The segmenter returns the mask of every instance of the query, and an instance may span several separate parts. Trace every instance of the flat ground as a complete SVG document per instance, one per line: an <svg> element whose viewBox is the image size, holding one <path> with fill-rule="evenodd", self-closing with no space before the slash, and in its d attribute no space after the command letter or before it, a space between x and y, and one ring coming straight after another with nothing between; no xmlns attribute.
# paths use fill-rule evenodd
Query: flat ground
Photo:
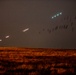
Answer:
<svg viewBox="0 0 76 75"><path fill-rule="evenodd" d="M15 74L20 75L58 75L56 74L61 75L65 75L69 74L74 75L76 74L76 50L74 49L56 49L40 48L25 48L9 47L0 47L0 75L2 74L2 75L6 74L11 75L9 74L14 75L14 74L17 75Z"/></svg>

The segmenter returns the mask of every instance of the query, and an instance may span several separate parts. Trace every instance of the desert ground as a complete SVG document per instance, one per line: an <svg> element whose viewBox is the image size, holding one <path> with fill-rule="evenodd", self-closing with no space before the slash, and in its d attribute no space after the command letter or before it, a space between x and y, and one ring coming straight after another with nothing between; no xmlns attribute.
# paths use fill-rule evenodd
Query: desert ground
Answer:
<svg viewBox="0 0 76 75"><path fill-rule="evenodd" d="M76 75L76 49L59 49L43 48L26 48L10 47L0 47L0 75L70 75L68 74L72 75Z"/></svg>

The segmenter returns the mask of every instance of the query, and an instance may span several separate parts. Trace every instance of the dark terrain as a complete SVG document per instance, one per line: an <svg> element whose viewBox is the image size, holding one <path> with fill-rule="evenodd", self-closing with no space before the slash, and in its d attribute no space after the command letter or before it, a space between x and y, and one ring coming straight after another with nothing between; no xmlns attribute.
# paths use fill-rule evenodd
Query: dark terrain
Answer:
<svg viewBox="0 0 76 75"><path fill-rule="evenodd" d="M65 49L63 50L61 49L43 49L39 48L41 49L37 48L39 49L35 48L8 48L4 47L3 49L1 46L0 51L0 75L76 75L76 51L75 49L71 50L67 49L69 50Z"/></svg>

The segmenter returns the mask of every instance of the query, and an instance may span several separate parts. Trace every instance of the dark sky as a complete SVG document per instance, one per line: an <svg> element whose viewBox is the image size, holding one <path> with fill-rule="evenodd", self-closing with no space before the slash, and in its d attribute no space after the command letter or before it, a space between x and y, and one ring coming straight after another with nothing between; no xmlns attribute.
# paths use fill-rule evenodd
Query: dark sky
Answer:
<svg viewBox="0 0 76 75"><path fill-rule="evenodd" d="M76 48L76 0L0 0L0 40L3 40L1 41L0 42L0 46L8 46L21 47L38 48ZM62 12L62 15L59 16L52 19L52 15L53 16L59 13ZM25 32L21 32L25 29L27 29L28 28L30 29ZM9 35L9 38L5 38L5 37Z"/></svg>

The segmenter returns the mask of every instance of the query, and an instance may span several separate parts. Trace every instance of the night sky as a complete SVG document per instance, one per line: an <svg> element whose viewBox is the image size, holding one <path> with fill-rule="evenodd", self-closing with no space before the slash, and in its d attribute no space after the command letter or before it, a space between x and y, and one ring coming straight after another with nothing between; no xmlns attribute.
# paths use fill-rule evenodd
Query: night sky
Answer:
<svg viewBox="0 0 76 75"><path fill-rule="evenodd" d="M5 46L10 47L8 46L15 47L21 47L38 48L74 48L72 49L76 48L76 0L0 0L0 46Z"/></svg>

